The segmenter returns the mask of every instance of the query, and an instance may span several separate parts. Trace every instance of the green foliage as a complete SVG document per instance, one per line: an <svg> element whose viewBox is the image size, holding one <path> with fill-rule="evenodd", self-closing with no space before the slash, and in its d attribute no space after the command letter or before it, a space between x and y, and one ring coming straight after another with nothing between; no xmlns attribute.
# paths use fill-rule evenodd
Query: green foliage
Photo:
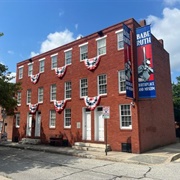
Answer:
<svg viewBox="0 0 180 180"><path fill-rule="evenodd" d="M17 105L17 101L15 97L15 96L17 93L21 88L20 83L13 83L9 81L15 78L10 76L10 74L12 73L8 72L8 68L5 65L1 64L0 65L0 105L1 107L6 109L7 114L13 114L15 109Z"/></svg>
<svg viewBox="0 0 180 180"><path fill-rule="evenodd" d="M180 76L175 78L177 79L177 81L176 85L174 82L172 85L173 94L173 98L174 108L175 120L180 122Z"/></svg>

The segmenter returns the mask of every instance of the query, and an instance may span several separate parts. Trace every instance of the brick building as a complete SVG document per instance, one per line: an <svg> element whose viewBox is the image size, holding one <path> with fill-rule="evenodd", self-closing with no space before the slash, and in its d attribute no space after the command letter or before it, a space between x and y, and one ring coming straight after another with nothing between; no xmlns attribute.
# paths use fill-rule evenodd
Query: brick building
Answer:
<svg viewBox="0 0 180 180"><path fill-rule="evenodd" d="M111 147L112 150L123 151L124 145L127 145L130 151L134 153L141 153L159 146L166 145L175 142L175 133L170 72L169 55L164 48L162 40L157 40L152 34L152 51L154 63L154 73L156 89L156 97L140 99L138 96L137 58L136 35L136 28L146 25L144 20L138 23L132 18L89 35L62 46L21 62L17 63L17 82L22 82L22 91L17 94L17 98L19 103L14 124L13 134L14 140L25 138L40 139L42 143L48 143L50 137L57 137L62 134L68 141L71 146L76 142L87 142L101 144L105 144L105 132L106 128L103 116L103 107L106 106L110 107L110 117L107 121L107 142ZM124 65L123 23L131 29L131 59L133 74L132 82L134 89L133 93L134 99L126 97L126 89Z"/></svg>

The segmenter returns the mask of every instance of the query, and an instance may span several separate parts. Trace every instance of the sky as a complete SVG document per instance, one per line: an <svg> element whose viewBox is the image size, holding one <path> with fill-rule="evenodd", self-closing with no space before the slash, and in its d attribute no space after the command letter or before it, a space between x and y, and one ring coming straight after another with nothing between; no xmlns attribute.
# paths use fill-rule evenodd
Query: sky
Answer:
<svg viewBox="0 0 180 180"><path fill-rule="evenodd" d="M80 36L86 36L110 26L121 22L130 18L134 18L138 22L141 20L145 19L147 23L151 25L151 33L158 39L164 39L164 48L170 53L171 78L172 82L176 82L176 77L180 76L180 6L180 0L0 0L0 31L5 35L0 37L0 62L7 66L10 72L11 71L14 75L16 71L16 65L17 63L44 52L75 40Z"/></svg>

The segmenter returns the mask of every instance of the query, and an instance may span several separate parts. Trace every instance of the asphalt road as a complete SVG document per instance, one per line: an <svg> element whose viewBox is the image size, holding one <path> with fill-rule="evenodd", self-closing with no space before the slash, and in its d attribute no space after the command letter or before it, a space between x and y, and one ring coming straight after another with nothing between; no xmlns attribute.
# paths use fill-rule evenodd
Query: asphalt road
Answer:
<svg viewBox="0 0 180 180"><path fill-rule="evenodd" d="M157 180L180 180L180 160L175 161L167 164L150 166L144 165L122 163L92 159L80 158L76 157L37 151L25 150L6 147L0 147L0 175L7 177L14 180L121 180L141 179L148 180L152 179Z"/></svg>

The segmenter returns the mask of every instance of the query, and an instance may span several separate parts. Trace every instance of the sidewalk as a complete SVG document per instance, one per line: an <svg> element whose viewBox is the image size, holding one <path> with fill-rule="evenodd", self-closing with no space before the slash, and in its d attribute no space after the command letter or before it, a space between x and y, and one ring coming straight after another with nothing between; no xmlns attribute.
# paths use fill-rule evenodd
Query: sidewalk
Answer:
<svg viewBox="0 0 180 180"><path fill-rule="evenodd" d="M57 153L61 154L68 155L93 159L97 159L113 161L118 162L132 163L141 164L155 165L159 164L168 163L177 159L180 158L180 143L177 143L166 146L149 151L145 153L139 154L128 153L124 152L112 151L108 152L106 157L105 152L97 152L91 151L77 150L70 147L61 147L45 145L40 145L22 144L6 141L2 141L4 142L0 142L0 146L3 146L15 148L26 149L38 151L48 152L53 153Z"/></svg>

